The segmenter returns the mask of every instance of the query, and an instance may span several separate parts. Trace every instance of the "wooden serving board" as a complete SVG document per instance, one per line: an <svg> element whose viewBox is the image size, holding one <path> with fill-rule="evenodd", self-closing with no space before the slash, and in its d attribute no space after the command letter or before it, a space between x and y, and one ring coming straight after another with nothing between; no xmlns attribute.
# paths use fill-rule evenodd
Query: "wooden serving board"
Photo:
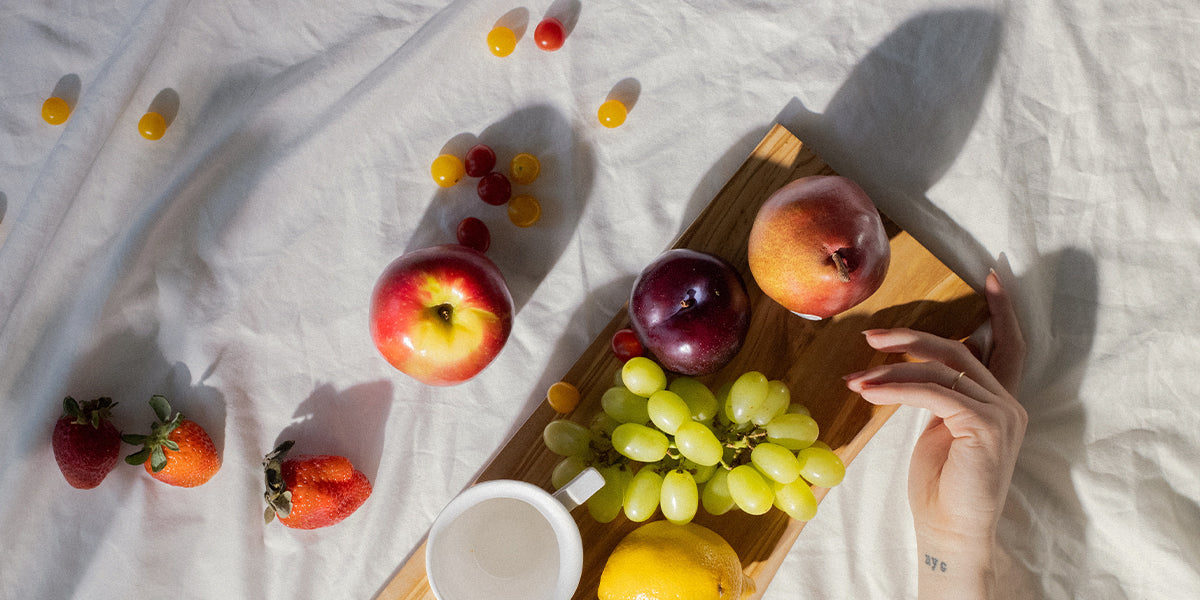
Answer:
<svg viewBox="0 0 1200 600"><path fill-rule="evenodd" d="M776 189L802 176L833 173L832 169L782 126L774 126L729 181L674 245L714 253L730 261L743 274L752 303L752 325L745 345L733 361L717 373L703 378L713 387L750 369L787 382L795 400L805 404L820 427L820 439L832 446L848 466L894 411L896 407L877 408L847 390L841 376L891 359L867 346L859 332L869 328L909 326L960 340L966 337L986 320L986 302L918 242L885 217L892 250L891 266L882 287L865 302L831 319L813 322L794 315L762 294L747 267L746 240L759 207ZM621 365L609 349L612 333L630 325L624 306L562 379L577 386L583 395L579 407L569 415L558 415L543 402L480 474L476 482L505 478L527 481L551 490L550 475L559 458L546 450L540 434L547 423L559 417L586 424L600 409L600 398ZM758 517L735 511L715 517L700 509L695 521L716 531L733 546L758 588L752 599L760 598L805 525L774 509ZM585 545L583 575L574 600L596 600L600 575L609 554L622 537L638 525L620 516L610 524L597 524L582 506L573 512ZM388 582L376 600L435 600L425 579L423 542ZM826 489L814 488L818 501L825 496Z"/></svg>

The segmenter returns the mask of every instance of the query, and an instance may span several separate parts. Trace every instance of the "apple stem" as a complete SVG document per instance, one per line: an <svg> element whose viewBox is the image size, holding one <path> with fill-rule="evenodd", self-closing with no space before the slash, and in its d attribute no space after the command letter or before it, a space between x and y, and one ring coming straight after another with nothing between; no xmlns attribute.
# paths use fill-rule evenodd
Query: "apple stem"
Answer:
<svg viewBox="0 0 1200 600"><path fill-rule="evenodd" d="M444 322L450 322L453 310L453 306L448 303L443 303L435 308L436 313Z"/></svg>
<svg viewBox="0 0 1200 600"><path fill-rule="evenodd" d="M837 268L839 280L844 283L849 283L850 281L849 270L845 258L841 255L840 251L834 251L831 257Z"/></svg>

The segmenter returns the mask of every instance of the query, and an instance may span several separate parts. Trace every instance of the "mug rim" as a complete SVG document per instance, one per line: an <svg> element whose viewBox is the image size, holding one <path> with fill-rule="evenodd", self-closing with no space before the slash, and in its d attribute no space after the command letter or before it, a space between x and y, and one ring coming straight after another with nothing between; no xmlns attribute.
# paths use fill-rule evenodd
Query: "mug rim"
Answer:
<svg viewBox="0 0 1200 600"><path fill-rule="evenodd" d="M582 573L582 538L576 522L567 509L547 491L536 485L519 480L499 479L474 484L455 496L437 515L427 535L425 556L426 578L432 592L438 600L460 600L443 597L431 575L434 562L435 550L439 543L439 536L445 528L469 509L488 500L499 499L513 499L522 501L538 510L551 526L560 550L558 574L550 600L569 600L577 589Z"/></svg>

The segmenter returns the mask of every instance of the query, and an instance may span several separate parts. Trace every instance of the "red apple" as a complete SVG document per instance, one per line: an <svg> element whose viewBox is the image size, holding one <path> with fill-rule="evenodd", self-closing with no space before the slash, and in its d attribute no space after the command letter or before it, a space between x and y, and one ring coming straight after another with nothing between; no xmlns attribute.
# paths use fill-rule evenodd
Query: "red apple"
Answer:
<svg viewBox="0 0 1200 600"><path fill-rule="evenodd" d="M828 318L860 303L874 293L884 280L890 261L890 244L879 213L867 194L852 180L839 176L811 176L796 180L779 189L766 200L757 213L748 241L748 261L752 276L765 294L791 311L810 319Z"/></svg>
<svg viewBox="0 0 1200 600"><path fill-rule="evenodd" d="M716 371L730 361L742 347L750 326L750 303L741 275L727 261L713 254L687 249L674 249L666 252L645 268L634 283L628 310L633 330L644 347L650 351L667 370L686 375L702 375Z"/></svg>
<svg viewBox="0 0 1200 600"><path fill-rule="evenodd" d="M392 262L378 279L372 295L369 317L372 339L383 357L396 368L418 380L431 385L453 385L472 378L487 366L503 348L511 331L514 307L505 279L496 265L481 252L459 244L446 244L408 252Z"/></svg>

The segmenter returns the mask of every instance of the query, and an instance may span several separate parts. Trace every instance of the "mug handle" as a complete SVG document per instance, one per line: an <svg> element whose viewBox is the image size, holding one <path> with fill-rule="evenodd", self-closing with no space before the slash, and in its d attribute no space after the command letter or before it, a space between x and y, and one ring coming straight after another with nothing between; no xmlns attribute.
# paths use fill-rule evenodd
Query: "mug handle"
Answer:
<svg viewBox="0 0 1200 600"><path fill-rule="evenodd" d="M588 467L558 490L551 495L569 511L582 504L605 485L605 480L602 474L593 467Z"/></svg>

